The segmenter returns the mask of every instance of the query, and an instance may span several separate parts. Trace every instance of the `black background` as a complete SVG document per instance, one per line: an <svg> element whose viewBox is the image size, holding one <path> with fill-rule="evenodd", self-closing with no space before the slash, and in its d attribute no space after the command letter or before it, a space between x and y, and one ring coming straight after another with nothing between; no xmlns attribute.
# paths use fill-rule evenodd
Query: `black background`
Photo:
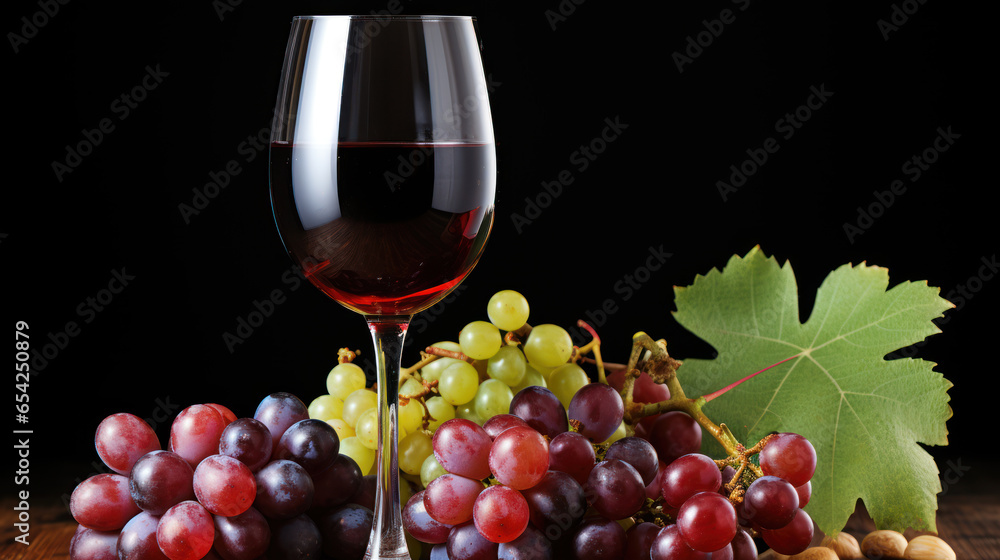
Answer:
<svg viewBox="0 0 1000 560"><path fill-rule="evenodd" d="M822 278L840 264L866 262L889 268L891 281L926 280L947 294L963 286L971 296L948 314L943 330L912 354L933 361L953 383L950 448L930 450L940 459L996 456L975 434L996 389L993 318L998 283L979 276L984 261L995 259L993 113L985 15L953 3L729 2L689 2L653 7L594 1L449 3L399 0L404 13L465 13L478 16L500 160L496 220L486 253L454 298L415 321L406 363L416 361L418 347L455 336L465 322L485 318L485 301L498 289L518 289L532 302L532 321L570 326L611 299L618 309L599 324L605 359L624 362L635 330L667 339L676 357L710 357L712 349L672 321L673 289L759 244L767 254L792 262L799 283L803 321ZM122 410L151 418L195 403L218 402L246 417L270 391L291 391L307 402L325 391L325 377L343 346L369 351L370 341L364 321L306 284L295 290L284 275L292 268L275 231L269 201L266 151L240 149L249 136L267 135L291 16L306 13L369 13L394 6L392 2L90 3L74 0L46 18L38 1L5 4L6 170L0 214L4 325L27 321L34 349L43 350L73 320L80 328L30 379L32 454L35 467L79 461L81 470L41 480L67 492L95 459L92 432L103 417ZM781 146L742 186L724 198L716 186L771 136ZM276 289L285 298L244 343L230 350L222 338ZM902 171L903 163L932 145L940 127L959 136L916 182ZM907 188L860 234L850 238L843 229L899 178ZM196 216L179 211L232 159L241 169ZM564 170L574 179L530 224L517 228L513 220ZM115 126L69 174L52 171L104 118ZM774 129L778 121L807 102L813 86L831 93L789 139ZM672 256L627 298L614 287L660 248ZM601 135L608 118L628 126L582 171L572 155ZM679 70L673 53L683 53L728 8L735 20ZM98 314L79 312L122 269L134 279ZM124 117L117 99L141 84L148 67L160 70L162 81ZM878 24L903 6L916 12L886 38ZM28 36L25 19L46 22L14 50L9 33ZM168 422L156 426L165 442Z"/></svg>

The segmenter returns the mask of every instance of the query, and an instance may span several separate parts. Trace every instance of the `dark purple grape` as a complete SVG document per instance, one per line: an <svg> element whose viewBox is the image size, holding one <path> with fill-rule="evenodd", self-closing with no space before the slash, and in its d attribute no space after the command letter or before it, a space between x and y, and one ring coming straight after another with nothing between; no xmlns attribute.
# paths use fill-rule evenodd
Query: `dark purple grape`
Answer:
<svg viewBox="0 0 1000 560"><path fill-rule="evenodd" d="M745 530L739 529L731 542L731 548L733 556L733 560L757 560L758 555L755 542Z"/></svg>
<svg viewBox="0 0 1000 560"><path fill-rule="evenodd" d="M737 472L732 466L726 465L722 470L720 474L720 486L718 492L723 495L729 497L730 491L725 488L726 484L730 483Z"/></svg>
<svg viewBox="0 0 1000 560"><path fill-rule="evenodd" d="M656 537L653 541L650 553L651 560L711 560L711 553L700 552L693 549L687 544L681 536L677 524L667 526L660 530Z"/></svg>
<svg viewBox="0 0 1000 560"><path fill-rule="evenodd" d="M650 551L654 540L660 531L660 527L654 523L646 522L642 522L633 526L626 531L626 546L623 560L650 560Z"/></svg>
<svg viewBox="0 0 1000 560"><path fill-rule="evenodd" d="M447 545L447 553L450 560L497 560L499 545L488 540L479 533L473 522L469 522L453 527L449 534Z"/></svg>
<svg viewBox="0 0 1000 560"><path fill-rule="evenodd" d="M711 560L734 560L734 555L733 550L731 544L727 544L722 548L713 552L712 552L710 556Z"/></svg>
<svg viewBox="0 0 1000 560"><path fill-rule="evenodd" d="M795 488L785 480L774 476L763 476L754 481L747 489L743 502L743 511L748 521L764 529L778 529L788 524L795 515L799 507L798 494Z"/></svg>
<svg viewBox="0 0 1000 560"><path fill-rule="evenodd" d="M328 509L342 505L350 499L361 485L363 476L357 464L350 456L339 454L337 458L330 467L321 472L311 475L314 485L314 496L311 507L312 510L319 510Z"/></svg>
<svg viewBox="0 0 1000 560"><path fill-rule="evenodd" d="M568 410L568 420L579 422L578 432L596 443L604 442L613 434L622 422L624 413L624 408L622 398L614 388L604 383L591 383L579 389L571 399Z"/></svg>
<svg viewBox="0 0 1000 560"><path fill-rule="evenodd" d="M214 549L225 560L254 560L267 552L271 539L271 530L267 521L257 509L251 507L244 512L236 516L226 517L218 515L214 516L215 534Z"/></svg>
<svg viewBox="0 0 1000 560"><path fill-rule="evenodd" d="M354 494L348 499L348 503L360 505L374 511L377 480L377 476L373 474L363 477Z"/></svg>
<svg viewBox="0 0 1000 560"><path fill-rule="evenodd" d="M679 457L691 453L695 453L700 450L702 438L701 428L693 418L681 411L671 411L660 415L652 425L648 435L648 439L655 449L659 459L668 465Z"/></svg>
<svg viewBox="0 0 1000 560"><path fill-rule="evenodd" d="M437 521L427 514L423 499L426 491L422 490L411 496L402 511L402 522L404 527L409 534L421 542L431 544L446 543L452 526Z"/></svg>
<svg viewBox="0 0 1000 560"><path fill-rule="evenodd" d="M587 438L576 432L565 432L558 435L549 442L549 469L569 474L582 486L586 485L590 473L596 464L596 454L591 443Z"/></svg>
<svg viewBox="0 0 1000 560"><path fill-rule="evenodd" d="M644 485L649 485L657 475L659 463L656 452L652 445L644 439L632 436L623 438L611 444L606 451L605 460L619 459L633 466L641 475Z"/></svg>
<svg viewBox="0 0 1000 560"><path fill-rule="evenodd" d="M447 551L447 544L437 544L432 547L430 552L430 556L429 560L450 560Z"/></svg>
<svg viewBox="0 0 1000 560"><path fill-rule="evenodd" d="M298 464L288 460L276 460L271 462L256 473L257 495L253 504L265 517L275 520L289 519L305 512L311 505L315 491L312 477Z"/></svg>
<svg viewBox="0 0 1000 560"><path fill-rule="evenodd" d="M587 502L583 487L569 474L557 471L548 471L538 484L531 488L521 491L528 503L531 523L537 528L550 540L554 541L566 534L583 519L587 509Z"/></svg>
<svg viewBox="0 0 1000 560"><path fill-rule="evenodd" d="M271 522L271 542L266 555L267 560L314 560L320 558L323 547L323 536L318 526L312 519L305 515L299 515L289 519Z"/></svg>
<svg viewBox="0 0 1000 560"><path fill-rule="evenodd" d="M585 490L587 497L596 511L605 518L613 520L620 520L635 514L645 502L645 486L640 475L631 465L616 459L599 462L591 472Z"/></svg>
<svg viewBox="0 0 1000 560"><path fill-rule="evenodd" d="M159 547L156 538L156 532L159 518L146 512L141 512L130 520L122 530L118 538L117 549L117 560L168 560Z"/></svg>
<svg viewBox="0 0 1000 560"><path fill-rule="evenodd" d="M552 391L546 388L538 386L529 386L518 392L511 401L509 410L511 414L523 419L529 426L551 439L568 430L568 421L566 415L566 409Z"/></svg>
<svg viewBox="0 0 1000 560"><path fill-rule="evenodd" d="M171 451L159 450L148 453L137 460L129 478L129 488L132 499L139 508L153 515L160 516L173 506L183 501L194 499L193 480L194 470L187 461Z"/></svg>
<svg viewBox="0 0 1000 560"><path fill-rule="evenodd" d="M624 556L626 545L626 537L624 529L616 521L597 517L593 517L584 520L574 533L572 540L572 550L575 560L621 560Z"/></svg>
<svg viewBox="0 0 1000 560"><path fill-rule="evenodd" d="M271 456L274 445L270 431L263 423L253 418L240 418L227 425L221 435L219 445L219 453L238 459L249 467L252 472L256 472L270 461Z"/></svg>
<svg viewBox="0 0 1000 560"><path fill-rule="evenodd" d="M339 452L339 437L333 427L325 421L314 419L304 419L290 426L283 434L276 448L275 458L291 460L299 464L310 474L321 472L330 466L337 459Z"/></svg>
<svg viewBox="0 0 1000 560"><path fill-rule="evenodd" d="M97 531L86 527L79 524L70 542L69 555L71 560L118 560L117 551L117 545L119 537L119 531Z"/></svg>
<svg viewBox="0 0 1000 560"><path fill-rule="evenodd" d="M512 414L498 414L489 419L483 424L483 428L491 438L495 440L498 435L507 429L514 427L525 427L529 426L524 420L519 417Z"/></svg>
<svg viewBox="0 0 1000 560"><path fill-rule="evenodd" d="M323 553L339 560L361 560L366 551L373 524L373 512L367 508L354 504L347 504L320 517L318 523L322 535Z"/></svg>
<svg viewBox="0 0 1000 560"><path fill-rule="evenodd" d="M507 543L501 543L498 549L498 560L552 560L552 544L539 530L529 525L519 537Z"/></svg>
<svg viewBox="0 0 1000 560"><path fill-rule="evenodd" d="M284 392L278 392L265 397L258 406L253 417L264 424L270 432L272 437L272 454L276 449L281 437L287 428L298 421L309 419L308 408L302 401L292 394Z"/></svg>

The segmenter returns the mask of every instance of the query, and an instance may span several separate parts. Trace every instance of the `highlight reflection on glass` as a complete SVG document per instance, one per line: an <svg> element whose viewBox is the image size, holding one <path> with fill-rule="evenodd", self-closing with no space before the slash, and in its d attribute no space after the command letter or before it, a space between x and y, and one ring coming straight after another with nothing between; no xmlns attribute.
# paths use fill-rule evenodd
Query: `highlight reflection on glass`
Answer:
<svg viewBox="0 0 1000 560"><path fill-rule="evenodd" d="M456 16L303 16L293 19L279 92L270 150L271 197L275 218L284 245L314 285L343 305L364 315L372 333L378 367L380 437L375 522L366 558L408 558L399 513L396 447L396 413L401 344L411 316L441 300L467 276L479 259L492 226L496 179L496 154L486 85L473 18Z"/></svg>

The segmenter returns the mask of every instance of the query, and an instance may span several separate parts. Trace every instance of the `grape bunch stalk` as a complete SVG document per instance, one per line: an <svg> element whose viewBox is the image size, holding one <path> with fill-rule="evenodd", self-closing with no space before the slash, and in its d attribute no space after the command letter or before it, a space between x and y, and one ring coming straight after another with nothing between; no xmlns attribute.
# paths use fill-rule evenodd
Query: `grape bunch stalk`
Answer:
<svg viewBox="0 0 1000 560"><path fill-rule="evenodd" d="M529 325L529 302L517 291L503 290L489 300L486 319L469 322L455 340L427 346L417 363L401 372L399 467L411 494L401 502L405 530L422 548L411 555L436 560L549 560L757 558L758 542L788 556L805 550L813 538L813 522L803 508L809 501L817 453L805 437L792 433L775 433L745 447L723 423L716 424L701 411L704 404L723 395L738 383L699 398L687 398L676 375L682 363L668 355L666 344L641 332L635 335L627 364L604 363L600 337L586 322L578 322L593 338L578 348L564 328L551 324ZM310 414L331 424L341 437L341 450L369 473L373 467L377 425L374 413L374 388L364 386L364 372L352 362L357 353L342 348L339 363L327 377L328 394L317 397L310 406ZM718 440L727 455L715 460L700 452L704 431Z"/></svg>

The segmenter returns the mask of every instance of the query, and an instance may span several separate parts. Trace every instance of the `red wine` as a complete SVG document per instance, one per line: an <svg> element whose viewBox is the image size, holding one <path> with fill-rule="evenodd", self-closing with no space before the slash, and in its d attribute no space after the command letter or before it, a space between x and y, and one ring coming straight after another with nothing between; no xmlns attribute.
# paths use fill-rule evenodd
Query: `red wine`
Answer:
<svg viewBox="0 0 1000 560"><path fill-rule="evenodd" d="M313 284L344 306L364 314L399 315L413 314L434 304L459 284L477 263L492 225L496 174L495 147L491 144L451 143L343 143L332 145L274 143L270 150L271 197L275 218L286 248Z"/></svg>

